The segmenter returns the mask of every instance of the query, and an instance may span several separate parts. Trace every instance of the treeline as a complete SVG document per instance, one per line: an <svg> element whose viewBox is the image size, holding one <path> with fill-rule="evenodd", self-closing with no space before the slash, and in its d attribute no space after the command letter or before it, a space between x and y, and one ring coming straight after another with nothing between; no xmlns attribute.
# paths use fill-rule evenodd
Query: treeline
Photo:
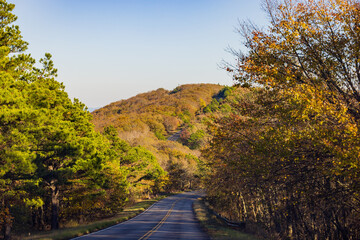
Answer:
<svg viewBox="0 0 360 240"><path fill-rule="evenodd" d="M219 110L219 104L229 93L230 89L217 84L188 84L181 85L170 91L161 88L156 90L140 94L128 99L115 102L93 112L94 117L93 122L97 130L102 132L105 126L114 126L120 138L125 140L132 146L142 146L150 151L156 158L162 168L168 172L169 178L169 182L166 186L166 191L183 190L199 186L202 172L203 159L199 158L200 154L199 149L206 144L208 137L205 131L210 112ZM167 140L170 136L172 141Z"/></svg>
<svg viewBox="0 0 360 240"><path fill-rule="evenodd" d="M228 71L232 72L237 83L249 88L249 92L239 96L238 103L232 105L232 114L218 118L211 126L213 137L208 147L203 151L203 155L209 159L208 164L210 168L206 182L209 200L218 211L233 220L245 222L248 230L267 231L266 237L273 239L360 239L360 136L359 132L360 108L360 67L359 63L360 55L360 6L358 1L349 0L309 1L283 1L277 2L268 0L265 4L270 22L269 28L262 30L252 24L242 23L239 30L249 51L245 54L237 53L238 61L236 66L228 66Z"/></svg>
<svg viewBox="0 0 360 240"><path fill-rule="evenodd" d="M168 175L159 164L155 156L145 148L138 146L132 146L119 138L116 129L108 125L101 133L97 132L91 122L92 117L84 105L76 99L72 101L65 92L63 84L55 80L57 71L54 67L50 54L45 54L45 58L40 60L41 68L37 68L31 55L24 53L28 44L23 40L18 26L12 25L16 18L12 12L14 5L0 0L0 149L0 228L4 239L10 239L12 228L18 233L24 230L39 230L56 229L70 221L84 222L115 214L129 201L139 197L157 194L169 183Z"/></svg>
<svg viewBox="0 0 360 240"><path fill-rule="evenodd" d="M112 125L118 130L121 136L130 142L136 143L140 140L136 133L140 132L150 138L155 137L159 140L164 140L186 125L195 125L200 119L204 108L210 103L223 87L223 86L215 84L185 84L177 87L171 91L167 90L161 88L150 92L139 94L131 98L112 103L93 112L94 117L93 121L97 129L101 131L105 126Z"/></svg>

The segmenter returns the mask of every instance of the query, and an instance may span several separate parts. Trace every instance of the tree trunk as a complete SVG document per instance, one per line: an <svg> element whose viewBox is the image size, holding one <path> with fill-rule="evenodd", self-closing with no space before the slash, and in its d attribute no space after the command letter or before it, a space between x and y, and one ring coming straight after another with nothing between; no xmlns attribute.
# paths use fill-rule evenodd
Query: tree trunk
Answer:
<svg viewBox="0 0 360 240"><path fill-rule="evenodd" d="M50 188L51 190L51 229L59 229L59 190L57 186L55 184L52 180Z"/></svg>
<svg viewBox="0 0 360 240"><path fill-rule="evenodd" d="M6 240L10 240L11 238L11 234L10 236L11 230L11 223L6 222L4 228L3 232L4 238L2 239Z"/></svg>
<svg viewBox="0 0 360 240"><path fill-rule="evenodd" d="M37 219L38 221L37 214L38 214L37 210L33 210L32 213L32 227L38 229L38 224Z"/></svg>
<svg viewBox="0 0 360 240"><path fill-rule="evenodd" d="M33 212L32 217L33 227L37 229L38 230L44 230L45 228L44 215L43 206L36 208Z"/></svg>
<svg viewBox="0 0 360 240"><path fill-rule="evenodd" d="M44 207L42 206L38 209L39 213L39 222L38 220L39 224L39 230L44 230L45 228L44 212Z"/></svg>
<svg viewBox="0 0 360 240"><path fill-rule="evenodd" d="M12 222L12 218L10 214L10 211L8 207L5 208L6 215L4 219L3 235L3 239L6 240L10 240L11 238L11 230Z"/></svg>

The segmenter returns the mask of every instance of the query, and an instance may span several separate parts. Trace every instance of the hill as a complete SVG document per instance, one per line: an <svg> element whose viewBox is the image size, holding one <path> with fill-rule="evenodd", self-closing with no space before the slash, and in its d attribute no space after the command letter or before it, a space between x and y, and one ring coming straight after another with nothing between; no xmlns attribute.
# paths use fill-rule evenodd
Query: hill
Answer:
<svg viewBox="0 0 360 240"><path fill-rule="evenodd" d="M209 107L224 91L224 86L212 84L189 84L179 86L170 91L162 88L135 96L126 100L121 100L110 104L93 112L93 122L97 130L102 132L105 127L110 126L115 127L119 137L127 142L132 146L142 146L151 152L156 158L159 163L169 174L171 185L168 186L168 190L175 189L183 189L190 186L197 181L199 174L199 163L201 166L200 154L199 149L205 141L205 126L203 123L206 118L206 112L211 111ZM172 141L166 140L176 133L178 137Z"/></svg>
<svg viewBox="0 0 360 240"><path fill-rule="evenodd" d="M211 102L213 96L223 88L223 86L212 84L189 84L179 86L172 91L166 90L162 88L135 96L129 99L115 102L93 112L94 119L94 123L99 130L110 124L124 131L129 131L134 129L145 128L145 124L153 131L160 130L154 128L158 127L162 129L161 134L170 134L182 124L187 121L194 118L197 112ZM151 119L162 124L163 128L160 126L153 126Z"/></svg>

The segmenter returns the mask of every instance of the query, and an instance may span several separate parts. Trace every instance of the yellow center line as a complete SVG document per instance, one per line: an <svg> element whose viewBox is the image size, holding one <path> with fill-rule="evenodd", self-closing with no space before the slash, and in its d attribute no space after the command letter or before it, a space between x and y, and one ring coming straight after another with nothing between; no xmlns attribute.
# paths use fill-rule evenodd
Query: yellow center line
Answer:
<svg viewBox="0 0 360 240"><path fill-rule="evenodd" d="M145 240L149 238L154 232L156 232L167 219L170 215L175 205L180 199L176 201L172 204L172 205L168 212L167 213L163 218L156 226L146 233L140 238L137 240Z"/></svg>

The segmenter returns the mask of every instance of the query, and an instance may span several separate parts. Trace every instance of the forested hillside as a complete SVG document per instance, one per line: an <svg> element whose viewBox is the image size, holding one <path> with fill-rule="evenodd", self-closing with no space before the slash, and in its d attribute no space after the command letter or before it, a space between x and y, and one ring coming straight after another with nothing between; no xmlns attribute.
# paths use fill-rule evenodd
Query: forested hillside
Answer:
<svg viewBox="0 0 360 240"><path fill-rule="evenodd" d="M268 239L335 239L350 240L360 239L360 6L358 0L267 0L263 2L270 21L268 28L260 28L251 23L241 23L238 30L247 49L246 53L230 50L236 57L236 64L225 63L224 69L233 75L235 85L230 87L213 84L189 84L179 86L172 90L159 89L112 103L90 114L85 105L76 99L70 99L63 84L56 80L57 71L49 53L38 61L26 52L28 43L23 40L19 27L14 24L16 17L12 12L15 6L4 0L0 0L0 229L3 239L10 239L12 232L20 233L50 230L115 216L126 206L142 198L150 198L162 192L171 192L196 188L205 188L210 206L222 215L239 224L246 231L254 232Z"/></svg>
<svg viewBox="0 0 360 240"><path fill-rule="evenodd" d="M126 100L115 102L93 112L94 117L93 121L98 131L103 131L103 127L113 126L116 130L119 137L128 142L132 147L140 146L148 150L155 156L161 167L167 171L169 179L166 190L176 190L189 188L199 183L201 173L198 167L202 165L199 149L207 142L207 135L205 134L206 122L211 111L210 107L216 108L222 98L226 98L222 94L227 89L222 86L213 84L189 84L176 87L173 91L161 89L141 94ZM172 141L166 140L177 132L177 136Z"/></svg>

